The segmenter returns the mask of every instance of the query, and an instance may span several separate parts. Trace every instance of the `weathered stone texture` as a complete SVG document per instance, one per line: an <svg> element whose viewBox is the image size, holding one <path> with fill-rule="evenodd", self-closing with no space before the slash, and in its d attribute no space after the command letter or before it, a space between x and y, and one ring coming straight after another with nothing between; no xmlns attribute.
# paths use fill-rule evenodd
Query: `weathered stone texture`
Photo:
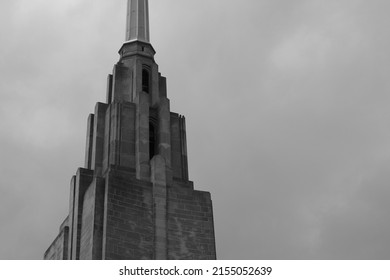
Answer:
<svg viewBox="0 0 390 280"><path fill-rule="evenodd" d="M168 188L168 259L201 259L205 260L212 259L216 259L216 255L214 229L212 202L210 197L210 193L181 188Z"/></svg>
<svg viewBox="0 0 390 280"><path fill-rule="evenodd" d="M72 259L73 243L73 232L74 234L73 225L75 213L75 202L76 182L76 177L75 175L71 177L70 188L69 207L68 223L69 229L68 252L68 259Z"/></svg>
<svg viewBox="0 0 390 280"><path fill-rule="evenodd" d="M68 219L67 217L62 225L61 225L59 234L47 250L44 255L44 259L47 260L64 260L68 259L68 246L69 232L69 228L67 225Z"/></svg>
<svg viewBox="0 0 390 280"><path fill-rule="evenodd" d="M210 194L206 192L195 191L192 182L188 180L185 118L169 111L169 100L165 97L161 97L156 107L151 107L151 101L147 93L139 92L133 102L115 100L109 104L97 103L94 115L89 116L87 138L86 165L89 169L80 168L72 179L67 227L63 229L46 254L44 258L91 259L216 259L212 205ZM156 126L157 144L156 154L150 160L149 141L149 125L153 121Z"/></svg>
<svg viewBox="0 0 390 280"><path fill-rule="evenodd" d="M136 128L135 126L136 134L136 175L137 179L148 181L150 180L150 175L149 152L149 98L147 93L141 92L137 94L136 101L137 106L136 119Z"/></svg>
<svg viewBox="0 0 390 280"><path fill-rule="evenodd" d="M72 212L73 220L71 226L70 224L72 235L69 236L72 248L70 258L75 260L79 259L80 255L80 243L81 239L82 219L83 205L84 199L84 195L93 179L93 174L92 170L85 169L79 168L76 175L75 183L74 196L74 200Z"/></svg>
<svg viewBox="0 0 390 280"><path fill-rule="evenodd" d="M80 247L80 259L101 259L102 257L103 224L104 214L104 187L105 183L103 179L95 176L94 180L85 193L83 199L82 224Z"/></svg>
<svg viewBox="0 0 390 280"><path fill-rule="evenodd" d="M120 147L119 151L120 155L119 165L126 168L130 168L135 170L136 161L135 158L135 116L136 108L134 103L127 102L122 104L121 109L121 122L120 127L121 131L120 138Z"/></svg>
<svg viewBox="0 0 390 280"><path fill-rule="evenodd" d="M179 115L175 113L171 113L171 119L170 121L171 125L170 129L171 137L171 144L172 162L173 178L183 180L188 180L188 172L187 153L186 149L185 126L185 121L184 117Z"/></svg>
<svg viewBox="0 0 390 280"><path fill-rule="evenodd" d="M106 117L105 119L106 112L108 105L101 103L97 103L95 107L95 111L93 135L93 144L91 160L91 169L93 169L97 175L101 175L102 173L103 164L104 146L105 127L105 123Z"/></svg>
<svg viewBox="0 0 390 280"><path fill-rule="evenodd" d="M154 223L155 255L155 259L162 260L167 259L167 205L166 164L164 159L161 155L157 155L152 158L151 163L151 180L153 185L152 190L153 188Z"/></svg>
<svg viewBox="0 0 390 280"><path fill-rule="evenodd" d="M153 259L154 255L153 247L154 243L154 233L152 203L152 191L151 184L137 180L132 174L126 174L126 172L110 169L106 182L104 221L103 258L108 260L111 259Z"/></svg>
<svg viewBox="0 0 390 280"><path fill-rule="evenodd" d="M113 97L115 101L125 101L132 102L131 97L132 99L131 92L133 80L132 77L131 69L125 66L123 63L120 62L114 66L113 75Z"/></svg>

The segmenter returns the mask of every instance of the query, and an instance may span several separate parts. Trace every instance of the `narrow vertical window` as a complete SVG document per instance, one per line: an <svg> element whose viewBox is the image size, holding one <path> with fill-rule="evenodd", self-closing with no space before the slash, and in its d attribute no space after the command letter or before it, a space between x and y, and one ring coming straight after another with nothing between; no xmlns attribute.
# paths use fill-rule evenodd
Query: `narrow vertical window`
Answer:
<svg viewBox="0 0 390 280"><path fill-rule="evenodd" d="M150 79L149 71L145 69L143 69L142 72L142 90L147 93L149 93L149 89Z"/></svg>
<svg viewBox="0 0 390 280"><path fill-rule="evenodd" d="M156 134L155 127L150 121L149 126L149 152L150 158L151 160L156 153Z"/></svg>

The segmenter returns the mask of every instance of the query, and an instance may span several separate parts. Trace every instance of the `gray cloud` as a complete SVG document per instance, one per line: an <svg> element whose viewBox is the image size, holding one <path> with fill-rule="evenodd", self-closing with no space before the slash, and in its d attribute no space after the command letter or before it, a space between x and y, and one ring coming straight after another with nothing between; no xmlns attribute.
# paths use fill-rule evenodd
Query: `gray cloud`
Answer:
<svg viewBox="0 0 390 280"><path fill-rule="evenodd" d="M208 1L150 0L151 40L157 52L156 59L161 71L168 79L168 93L173 111L186 115L190 174L196 188L211 191L214 204L218 257L222 259L360 259L389 258L389 190L390 144L389 119L389 37L387 29L389 4L384 1L257 1ZM118 58L117 51L124 39L125 1L20 1L3 1L0 5L0 30L3 35L0 47L0 89L2 100L0 104L1 153L0 170L0 235L5 241L0 250L0 259L39 259L56 234L59 225L67 213L70 177L83 162L87 115L93 110L95 102L105 100L105 80Z"/></svg>

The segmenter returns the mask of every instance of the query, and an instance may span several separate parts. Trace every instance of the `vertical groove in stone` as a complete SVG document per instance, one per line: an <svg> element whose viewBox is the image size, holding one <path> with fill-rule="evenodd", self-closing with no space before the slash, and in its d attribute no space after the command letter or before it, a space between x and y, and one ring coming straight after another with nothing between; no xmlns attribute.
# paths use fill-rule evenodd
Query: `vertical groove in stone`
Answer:
<svg viewBox="0 0 390 280"><path fill-rule="evenodd" d="M109 74L107 78L107 82L106 97L106 103L109 104L110 104L112 100L112 96L113 80L113 75L111 74Z"/></svg>
<svg viewBox="0 0 390 280"><path fill-rule="evenodd" d="M122 117L121 119L122 113L122 104L118 104L117 111L117 117L116 115L117 120L116 127L117 131L116 146L116 157L115 164L120 165L121 165L121 154L122 136L122 131L121 127Z"/></svg>
<svg viewBox="0 0 390 280"><path fill-rule="evenodd" d="M88 118L87 125L87 132L86 143L85 158L85 162L84 167L87 169L91 169L92 154L93 142L94 136L93 138L94 126L94 114L90 114Z"/></svg>
<svg viewBox="0 0 390 280"><path fill-rule="evenodd" d="M82 215L83 207L84 195L87 189L92 181L93 175L93 171L87 169L79 168L76 175L75 185L74 206L73 217L73 221L72 228L73 226L72 249L72 256L71 256L73 260L78 260L80 256L80 246L82 223Z"/></svg>
<svg viewBox="0 0 390 280"><path fill-rule="evenodd" d="M172 181L171 146L171 133L170 128L171 130L170 115L170 106L168 98L161 98L160 103L158 109L158 130L159 136L158 134L159 143L158 152L165 160L166 169L167 173L167 178L168 185Z"/></svg>
<svg viewBox="0 0 390 280"><path fill-rule="evenodd" d="M105 118L105 122L104 141L103 162L103 173L105 173L108 169L110 165L110 144L111 124L111 112L112 104L110 104L107 109L106 111Z"/></svg>
<svg viewBox="0 0 390 280"><path fill-rule="evenodd" d="M149 95L144 92L138 92L136 100L136 143L136 178L140 180L150 181L150 173L149 150Z"/></svg>
<svg viewBox="0 0 390 280"><path fill-rule="evenodd" d="M68 259L72 261L73 241L73 232L74 234L73 225L74 218L75 202L75 188L76 176L72 176L72 178L70 184L70 191L69 210L68 223L69 227L68 246Z"/></svg>
<svg viewBox="0 0 390 280"><path fill-rule="evenodd" d="M111 118L110 139L110 157L109 155L110 160L110 164L119 165L120 165L120 153L121 131L121 103L114 102L111 105L110 120Z"/></svg>
<svg viewBox="0 0 390 280"><path fill-rule="evenodd" d="M101 103L97 103L95 109L94 125L93 138L93 144L91 160L91 167L95 172L96 175L101 175L102 173L103 165L104 147L105 119L106 112L108 105Z"/></svg>
<svg viewBox="0 0 390 280"><path fill-rule="evenodd" d="M152 158L151 163L151 179L153 186L153 194L154 216L155 240L155 260L167 260L167 199L166 176L166 170L165 161L161 155L157 155Z"/></svg>
<svg viewBox="0 0 390 280"><path fill-rule="evenodd" d="M180 133L181 155L182 155L182 177L184 180L188 180L189 179L188 170L187 148L186 139L186 134L185 119L184 115L179 117Z"/></svg>

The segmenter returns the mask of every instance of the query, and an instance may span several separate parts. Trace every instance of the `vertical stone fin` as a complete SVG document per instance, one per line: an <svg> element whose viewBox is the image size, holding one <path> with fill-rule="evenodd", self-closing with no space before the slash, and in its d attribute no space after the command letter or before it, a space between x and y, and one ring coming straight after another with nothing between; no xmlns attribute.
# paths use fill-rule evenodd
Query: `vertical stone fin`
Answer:
<svg viewBox="0 0 390 280"><path fill-rule="evenodd" d="M167 197L166 174L166 169L165 162L164 158L160 155L155 155L151 161L151 181L153 185L153 195L154 215L155 237L155 260L163 260L167 259Z"/></svg>
<svg viewBox="0 0 390 280"><path fill-rule="evenodd" d="M84 167L87 169L91 169L93 141L94 137L93 138L94 126L94 114L90 114L88 118L87 125L86 147L85 154L85 163Z"/></svg>

